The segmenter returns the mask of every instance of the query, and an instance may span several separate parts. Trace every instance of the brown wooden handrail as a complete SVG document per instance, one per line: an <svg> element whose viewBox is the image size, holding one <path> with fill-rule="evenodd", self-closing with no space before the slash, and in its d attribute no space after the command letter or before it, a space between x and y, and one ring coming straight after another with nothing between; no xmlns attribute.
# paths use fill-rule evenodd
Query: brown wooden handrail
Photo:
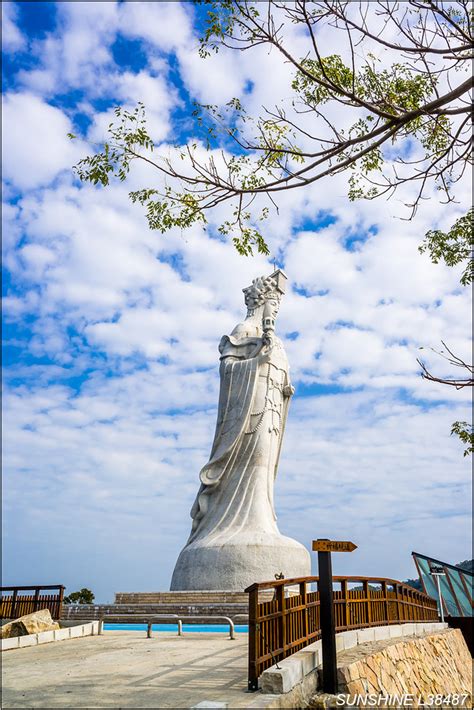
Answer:
<svg viewBox="0 0 474 710"><path fill-rule="evenodd" d="M16 590L21 591L41 589L40 590L58 589L62 588L65 589L65 585L33 585L19 586L8 586L0 587L0 592Z"/></svg>
<svg viewBox="0 0 474 710"><path fill-rule="evenodd" d="M53 619L59 619L61 615L65 586L63 585L23 585L19 586L10 586L0 587L0 618L5 619L14 619L34 612L43 609L49 609ZM41 594L42 591L57 590L57 594ZM31 591L35 594L17 594L26 591ZM5 594L5 592L12 592L11 595Z"/></svg>
<svg viewBox="0 0 474 710"><path fill-rule="evenodd" d="M248 593L257 588L260 590L264 589L273 588L280 586L290 586L299 584L303 582L307 583L318 582L319 580L319 576L308 576L310 577L287 578L267 582L255 583L246 588L244 591ZM362 576L333 576L333 582L339 582L343 581L352 582L363 582L365 581L380 584L383 582L393 585L403 586L414 591L420 591L402 582L389 578Z"/></svg>
<svg viewBox="0 0 474 710"><path fill-rule="evenodd" d="M249 595L249 653L248 686L250 690L258 689L258 678L265 669L307 646L320 638L320 610L319 591L307 591L308 584L320 584L317 576L276 580L252 584L245 590ZM438 621L437 602L426 594L398 580L363 576L333 576L333 585L340 585L340 590L333 591L336 632L367 627L418 621ZM274 589L273 599L268 599L268 593L259 599L259 592ZM285 594L285 587L299 587L297 592ZM361 589L349 589L349 583L360 583Z"/></svg>

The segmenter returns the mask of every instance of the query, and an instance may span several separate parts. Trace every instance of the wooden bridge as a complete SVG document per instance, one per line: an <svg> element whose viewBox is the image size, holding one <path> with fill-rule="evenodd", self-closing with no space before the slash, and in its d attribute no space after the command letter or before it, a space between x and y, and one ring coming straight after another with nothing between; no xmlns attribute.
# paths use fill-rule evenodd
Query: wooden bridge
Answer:
<svg viewBox="0 0 474 710"><path fill-rule="evenodd" d="M252 584L246 591L249 595L249 651L248 688L252 690L258 689L258 678L264 670L321 638L319 577L315 576ZM332 582L341 588L334 591L334 605L336 632L375 626L413 622L438 621L437 602L426 594L396 580L379 578L334 576ZM274 590L273 600L268 601L268 592Z"/></svg>

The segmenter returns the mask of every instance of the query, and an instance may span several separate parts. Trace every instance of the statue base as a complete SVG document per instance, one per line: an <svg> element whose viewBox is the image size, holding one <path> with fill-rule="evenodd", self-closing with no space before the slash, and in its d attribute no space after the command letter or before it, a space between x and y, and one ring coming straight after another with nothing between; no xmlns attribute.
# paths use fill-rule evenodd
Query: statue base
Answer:
<svg viewBox="0 0 474 710"><path fill-rule="evenodd" d="M303 545L292 539L281 535L252 534L243 536L242 534L213 545L210 539L197 540L184 547L178 558L173 575L170 589L174 591L197 590L217 590L242 591L255 582L274 581L276 575L282 574L287 578L311 576L311 560L309 552Z"/></svg>

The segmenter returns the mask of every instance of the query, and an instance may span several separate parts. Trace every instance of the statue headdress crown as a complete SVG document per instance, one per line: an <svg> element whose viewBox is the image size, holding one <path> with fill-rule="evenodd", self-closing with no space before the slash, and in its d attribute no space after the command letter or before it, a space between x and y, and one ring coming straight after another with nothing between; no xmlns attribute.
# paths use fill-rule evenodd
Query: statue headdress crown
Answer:
<svg viewBox="0 0 474 710"><path fill-rule="evenodd" d="M271 297L280 299L280 294L277 289L276 281L271 276L265 277L261 276L254 279L249 287L243 289L245 303L248 308L254 309L264 304L266 300L273 298Z"/></svg>
<svg viewBox="0 0 474 710"><path fill-rule="evenodd" d="M281 296L284 292L284 284L287 278L283 271L277 269L274 273L266 277L262 276L254 279L249 287L243 289L244 297L246 306L252 310L264 304L267 299L274 298L280 301Z"/></svg>

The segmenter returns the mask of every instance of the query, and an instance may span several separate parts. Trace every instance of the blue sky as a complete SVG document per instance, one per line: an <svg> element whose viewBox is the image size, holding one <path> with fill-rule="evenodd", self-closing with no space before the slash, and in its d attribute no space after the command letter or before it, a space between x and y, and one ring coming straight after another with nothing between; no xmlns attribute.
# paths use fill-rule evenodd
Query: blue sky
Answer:
<svg viewBox="0 0 474 710"><path fill-rule="evenodd" d="M89 586L101 601L111 600L115 591L166 590L175 561L190 531L189 511L198 486L198 474L209 453L215 421L218 389L218 342L245 316L241 290L256 276L271 272L275 258L292 282L277 325L288 352L296 394L291 409L276 487L276 503L280 530L308 545L315 536L355 540L358 551L335 561L336 572L405 578L416 574L409 555L412 549L452 562L470 557L470 472L460 442L449 436L451 421L469 418L467 395L421 381L416 362L420 347L438 346L442 338L460 354L469 354L469 296L459 285L460 272L430 262L416 250L427 228L452 224L469 200L469 183L459 186L457 203L447 208L433 199L422 205L414 221L403 221L403 194L390 202L349 203L344 175L281 198L279 215L271 215L264 229L272 257L241 258L227 242L210 237L223 214L212 215L209 233L197 227L164 235L149 232L143 213L127 199L128 190L159 178L137 169L126 184L114 184L107 190L78 183L70 167L104 138L112 107L145 102L152 137L161 148L191 139L195 132L189 114L192 100L222 104L237 95L253 113L274 96L289 96L288 69L275 56L225 53L204 61L197 56L199 24L190 3L22 3L3 3L3 30L4 468L3 472L4 584L65 583L69 591ZM442 375L442 361L431 360Z"/></svg>

